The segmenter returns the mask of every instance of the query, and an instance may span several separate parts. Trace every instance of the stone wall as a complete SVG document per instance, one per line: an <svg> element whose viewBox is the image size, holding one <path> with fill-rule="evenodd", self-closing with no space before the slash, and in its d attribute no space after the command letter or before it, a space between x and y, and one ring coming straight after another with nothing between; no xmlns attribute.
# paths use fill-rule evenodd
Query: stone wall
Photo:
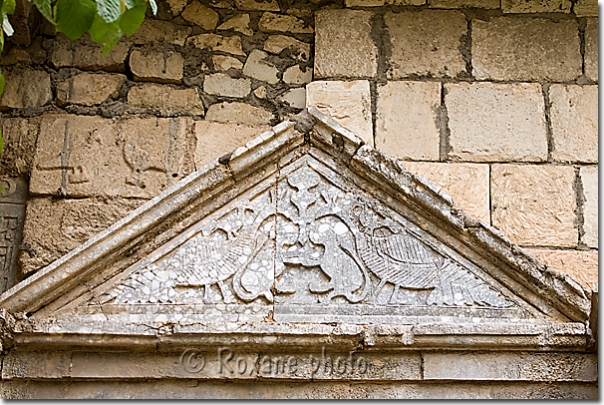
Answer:
<svg viewBox="0 0 604 405"><path fill-rule="evenodd" d="M403 160L406 167L444 188L463 211L503 231L513 241L586 285L597 281L597 5L586 1L438 0L255 1L251 0L161 1L158 16L148 19L134 36L125 39L104 59L99 48L86 39L71 42L53 32L47 24L39 25L36 36L6 50L1 61L8 83L1 101L5 148L0 175L25 178L30 184L19 264L22 278L72 249L181 178L260 134L265 128L298 113L307 104L327 113L374 147Z"/></svg>

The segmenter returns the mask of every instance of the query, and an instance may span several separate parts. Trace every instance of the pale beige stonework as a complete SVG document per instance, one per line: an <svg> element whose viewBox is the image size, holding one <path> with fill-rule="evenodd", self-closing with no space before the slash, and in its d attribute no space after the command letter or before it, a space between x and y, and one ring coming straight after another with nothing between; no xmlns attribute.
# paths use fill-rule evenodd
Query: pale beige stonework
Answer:
<svg viewBox="0 0 604 405"><path fill-rule="evenodd" d="M102 46L84 38L72 42L61 34L55 38L52 45L52 49L49 54L49 59L51 63L55 68L68 67L76 67L83 70L93 70L116 71L121 72L125 71L126 60L130 50L131 44L127 41L121 40L104 58L102 55ZM129 38L130 41L134 36Z"/></svg>
<svg viewBox="0 0 604 405"><path fill-rule="evenodd" d="M306 26L304 21L294 16L288 15L283 15L266 12L262 14L262 15L258 23L258 28L263 32L273 33L274 32L286 32L303 34L304 33L313 33L314 31L311 26Z"/></svg>
<svg viewBox="0 0 604 405"><path fill-rule="evenodd" d="M306 68L303 72L300 68L299 65L295 65L284 71L283 76L283 81L288 84L300 85L310 83L312 80L313 72L313 68Z"/></svg>
<svg viewBox="0 0 604 405"><path fill-rule="evenodd" d="M224 102L211 105L208 109L205 120L226 123L235 123L253 126L265 125L269 125L274 118L273 113L261 107L256 107L248 104L237 102Z"/></svg>
<svg viewBox="0 0 604 405"><path fill-rule="evenodd" d="M346 0L345 3L346 7L375 7L387 5L411 5L418 6L426 4L426 0Z"/></svg>
<svg viewBox="0 0 604 405"><path fill-rule="evenodd" d="M267 61L268 54L260 50L254 49L249 55L243 68L243 72L246 76L272 84L276 84L279 80L278 76L279 70L274 65Z"/></svg>
<svg viewBox="0 0 604 405"><path fill-rule="evenodd" d="M279 3L275 0L266 1L244 0L235 0L236 7L240 10L251 11L280 11Z"/></svg>
<svg viewBox="0 0 604 405"><path fill-rule="evenodd" d="M3 152L0 156L0 173L11 177L16 176L20 176L29 177L35 153L37 139L39 131L40 117L30 118L14 118L2 117L1 123L2 127L2 136L4 144L4 148Z"/></svg>
<svg viewBox="0 0 604 405"><path fill-rule="evenodd" d="M251 81L248 79L234 79L226 74L220 73L205 76L203 87L205 93L227 97L242 98L248 95L251 91Z"/></svg>
<svg viewBox="0 0 604 405"><path fill-rule="evenodd" d="M435 8L449 8L453 9L458 8L475 8L492 9L496 9L500 8L500 0L431 0L429 6Z"/></svg>
<svg viewBox="0 0 604 405"><path fill-rule="evenodd" d="M238 70L243 69L243 63L237 59L233 57L221 55L212 55L212 59L214 67L217 71L226 71L232 68Z"/></svg>
<svg viewBox="0 0 604 405"><path fill-rule="evenodd" d="M448 193L456 204L467 214L490 225L489 168L488 164L444 163L418 162L403 162L404 167L410 172L424 177L438 186Z"/></svg>
<svg viewBox="0 0 604 405"><path fill-rule="evenodd" d="M598 167L596 166L580 167L580 176L584 199L583 206L583 229L584 233L581 239L587 246L594 248L598 248L598 173Z"/></svg>
<svg viewBox="0 0 604 405"><path fill-rule="evenodd" d="M37 70L29 68L16 67L12 70L3 72L5 76L5 85L4 92L0 101L0 108L19 108L42 107L52 100L51 83L51 77L45 70Z"/></svg>
<svg viewBox="0 0 604 405"><path fill-rule="evenodd" d="M541 0L537 1L515 0L501 0L501 7L504 13L570 13L572 2L569 0Z"/></svg>
<svg viewBox="0 0 604 405"><path fill-rule="evenodd" d="M218 30L233 30L241 33L247 36L253 36L253 30L249 28L250 18L249 14L240 14L236 15L225 22L218 27Z"/></svg>
<svg viewBox="0 0 604 405"><path fill-rule="evenodd" d="M325 10L315 13L315 74L316 78L339 77L354 78L375 77L377 73L377 61L378 49L371 36L373 13L368 11L348 10Z"/></svg>
<svg viewBox="0 0 604 405"><path fill-rule="evenodd" d="M205 30L211 30L215 29L218 23L219 19L219 15L213 10L209 8L204 6L197 0L193 0L184 10L181 14L182 18L183 18L190 23L197 25L201 27Z"/></svg>
<svg viewBox="0 0 604 405"><path fill-rule="evenodd" d="M575 190L575 172L573 167L546 165L519 165L504 164L491 166L491 197L493 226L499 229L513 242L522 246L576 247L578 238L577 220L575 212L577 206Z"/></svg>
<svg viewBox="0 0 604 405"><path fill-rule="evenodd" d="M235 150L239 147L244 145L249 141L271 128L265 125L251 126L240 124L224 123L220 123L205 121L195 121L195 133L196 145L194 157L195 167L198 170L209 162Z"/></svg>
<svg viewBox="0 0 604 405"><path fill-rule="evenodd" d="M585 74L587 78L595 82L598 82L598 18L587 18L585 33Z"/></svg>
<svg viewBox="0 0 604 405"><path fill-rule="evenodd" d="M306 105L306 91L304 87L294 88L289 90L282 95L279 99L283 102L287 103L290 107L300 109L304 109Z"/></svg>
<svg viewBox="0 0 604 405"><path fill-rule="evenodd" d="M576 20L564 19L558 22L545 18L492 17L489 21L474 20L472 27L472 56L473 74L478 79L512 80L517 81L551 81L556 82L573 81L581 75L582 65L578 27Z"/></svg>
<svg viewBox="0 0 604 405"><path fill-rule="evenodd" d="M153 84L147 84L138 86L131 88L128 93L128 103L134 107L156 111L166 115L188 114L193 115L203 116L204 112L204 107L196 88L180 89L175 89L171 87Z"/></svg>
<svg viewBox="0 0 604 405"><path fill-rule="evenodd" d="M370 86L368 81L361 80L357 81L344 82L336 81L317 81L307 84L306 106L317 108L321 112L336 120L339 124L353 132L358 136L366 143L373 146L373 131L371 109L371 101Z"/></svg>
<svg viewBox="0 0 604 405"><path fill-rule="evenodd" d="M179 15L187 4L187 0L166 0L166 1L170 7L170 13L174 16L175 16Z"/></svg>
<svg viewBox="0 0 604 405"><path fill-rule="evenodd" d="M460 49L462 38L468 31L468 24L463 13L456 11L432 10L425 10L420 12L409 11L397 13L387 12L384 16L384 23L390 39L391 56L389 60L388 77L396 79L415 75L435 77L456 77L467 68Z"/></svg>
<svg viewBox="0 0 604 405"><path fill-rule="evenodd" d="M378 85L378 89L375 140L377 149L382 150L390 156L403 159L438 161L440 156L440 130L437 124L439 120L441 97L441 84L437 82L411 82L391 81L384 85Z"/></svg>
<svg viewBox="0 0 604 405"><path fill-rule="evenodd" d="M293 38L282 35L272 35L265 41L263 49L268 52L275 54L279 54L285 50L289 50L292 51L292 57L299 60L306 61L310 58L310 44L299 41Z"/></svg>
<svg viewBox="0 0 604 405"><path fill-rule="evenodd" d="M591 289L593 284L598 282L598 250L564 250L542 249L528 249L529 252L546 263L551 267L557 270L565 272L575 280L579 282L586 288Z"/></svg>
<svg viewBox="0 0 604 405"><path fill-rule="evenodd" d="M185 25L175 24L165 21L150 19L146 19L139 28L130 38L133 43L139 45L156 45L169 44L173 45L184 46L186 38L191 34L192 29Z"/></svg>
<svg viewBox="0 0 604 405"><path fill-rule="evenodd" d="M63 105L69 103L79 104L91 106L102 103L108 99L117 97L122 86L126 80L126 76L119 74L99 74L81 73L59 84L56 89L57 97L57 103Z"/></svg>
<svg viewBox="0 0 604 405"><path fill-rule="evenodd" d="M180 53L169 51L141 50L137 50L132 51L129 59L129 63L134 79L140 81L151 81L165 83L181 83L183 76L184 59Z"/></svg>
<svg viewBox="0 0 604 405"><path fill-rule="evenodd" d="M235 35L233 36L226 37L214 34L202 34L187 38L187 44L191 44L200 49L209 49L213 51L218 51L237 55L246 56L242 49L241 37Z"/></svg>
<svg viewBox="0 0 604 405"><path fill-rule="evenodd" d="M460 160L481 162L492 161L546 161L548 150L544 103L541 86L536 84L457 83L459 84L445 84L445 101L448 117L448 125L450 129L450 145L449 158Z"/></svg>
<svg viewBox="0 0 604 405"><path fill-rule="evenodd" d="M574 13L579 17L586 17L584 16L597 17L598 15L598 4L597 0L577 0L574 6Z"/></svg>
<svg viewBox="0 0 604 405"><path fill-rule="evenodd" d="M589 86L567 85L551 85L549 89L550 111L550 118L552 131L553 147L551 154L555 161L570 162L582 162L593 163L598 161L598 86L594 85Z"/></svg>

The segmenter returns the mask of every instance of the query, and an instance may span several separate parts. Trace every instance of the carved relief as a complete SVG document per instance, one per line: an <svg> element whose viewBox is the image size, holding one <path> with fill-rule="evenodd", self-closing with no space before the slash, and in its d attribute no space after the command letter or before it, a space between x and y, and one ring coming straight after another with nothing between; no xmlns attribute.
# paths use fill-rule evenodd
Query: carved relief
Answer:
<svg viewBox="0 0 604 405"><path fill-rule="evenodd" d="M17 178L5 178L0 180L0 185L3 191L0 197L0 292L3 292L14 285L16 281L16 259L19 243L20 245L24 217L25 213L25 204L27 197L27 184L23 179Z"/></svg>

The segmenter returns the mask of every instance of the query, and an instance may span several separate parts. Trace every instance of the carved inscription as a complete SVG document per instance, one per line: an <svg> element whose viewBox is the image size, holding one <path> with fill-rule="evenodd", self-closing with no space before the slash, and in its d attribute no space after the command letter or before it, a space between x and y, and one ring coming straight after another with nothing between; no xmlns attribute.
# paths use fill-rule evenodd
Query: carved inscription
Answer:
<svg viewBox="0 0 604 405"><path fill-rule="evenodd" d="M20 243L25 212L25 204L27 197L27 184L23 179L15 178L6 178L0 180L0 185L3 190L0 199L0 292L3 292L14 285L16 281L16 262L18 247Z"/></svg>

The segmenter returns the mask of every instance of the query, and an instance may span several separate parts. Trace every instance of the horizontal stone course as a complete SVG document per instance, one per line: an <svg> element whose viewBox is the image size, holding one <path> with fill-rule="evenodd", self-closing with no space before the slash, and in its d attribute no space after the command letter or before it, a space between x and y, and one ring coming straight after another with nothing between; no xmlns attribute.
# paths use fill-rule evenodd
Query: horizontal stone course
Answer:
<svg viewBox="0 0 604 405"><path fill-rule="evenodd" d="M15 67L11 70L4 71L6 85L0 101L0 109L42 107L52 100L51 77L46 71L33 69L28 67L24 68Z"/></svg>
<svg viewBox="0 0 604 405"><path fill-rule="evenodd" d="M239 102L225 102L213 104L209 107L206 114L205 119L209 121L228 123L242 124L251 126L268 125L273 121L274 117L273 113L262 107L257 107L247 104Z"/></svg>
<svg viewBox="0 0 604 405"><path fill-rule="evenodd" d="M567 274L575 280L579 282L590 291L593 283L598 283L598 250L565 250L543 249L534 249L527 249L532 254L543 261L551 267Z"/></svg>
<svg viewBox="0 0 604 405"><path fill-rule="evenodd" d="M129 60L129 65L135 80L142 81L152 81L162 83L181 83L183 76L184 59L181 54L172 51L140 50L136 49L131 52Z"/></svg>
<svg viewBox="0 0 604 405"><path fill-rule="evenodd" d="M541 0L537 1L515 0L501 0L501 7L504 13L570 13L572 4L570 0Z"/></svg>
<svg viewBox="0 0 604 405"><path fill-rule="evenodd" d="M53 40L52 47L49 56L49 61L55 68L68 67L76 67L83 70L100 70L118 72L125 72L126 61L132 43L123 40L117 43L113 49L104 58L102 55L102 45L97 44L84 37L76 41L71 41L61 34ZM135 36L128 38L131 40Z"/></svg>
<svg viewBox="0 0 604 405"><path fill-rule="evenodd" d="M102 103L108 99L117 97L121 88L126 81L126 76L119 74L101 74L81 73L61 83L56 87L57 99L57 103L61 105L70 103L91 106Z"/></svg>
<svg viewBox="0 0 604 405"><path fill-rule="evenodd" d="M227 75L222 73L216 73L205 77L204 82L204 93L228 97L242 98L248 95L251 91L251 81L248 79L234 79Z"/></svg>
<svg viewBox="0 0 604 405"><path fill-rule="evenodd" d="M154 84L146 84L132 87L128 93L128 102L131 106L158 112L162 115L176 115L183 114L200 116L204 116L204 107L196 88L176 89L171 87Z"/></svg>

